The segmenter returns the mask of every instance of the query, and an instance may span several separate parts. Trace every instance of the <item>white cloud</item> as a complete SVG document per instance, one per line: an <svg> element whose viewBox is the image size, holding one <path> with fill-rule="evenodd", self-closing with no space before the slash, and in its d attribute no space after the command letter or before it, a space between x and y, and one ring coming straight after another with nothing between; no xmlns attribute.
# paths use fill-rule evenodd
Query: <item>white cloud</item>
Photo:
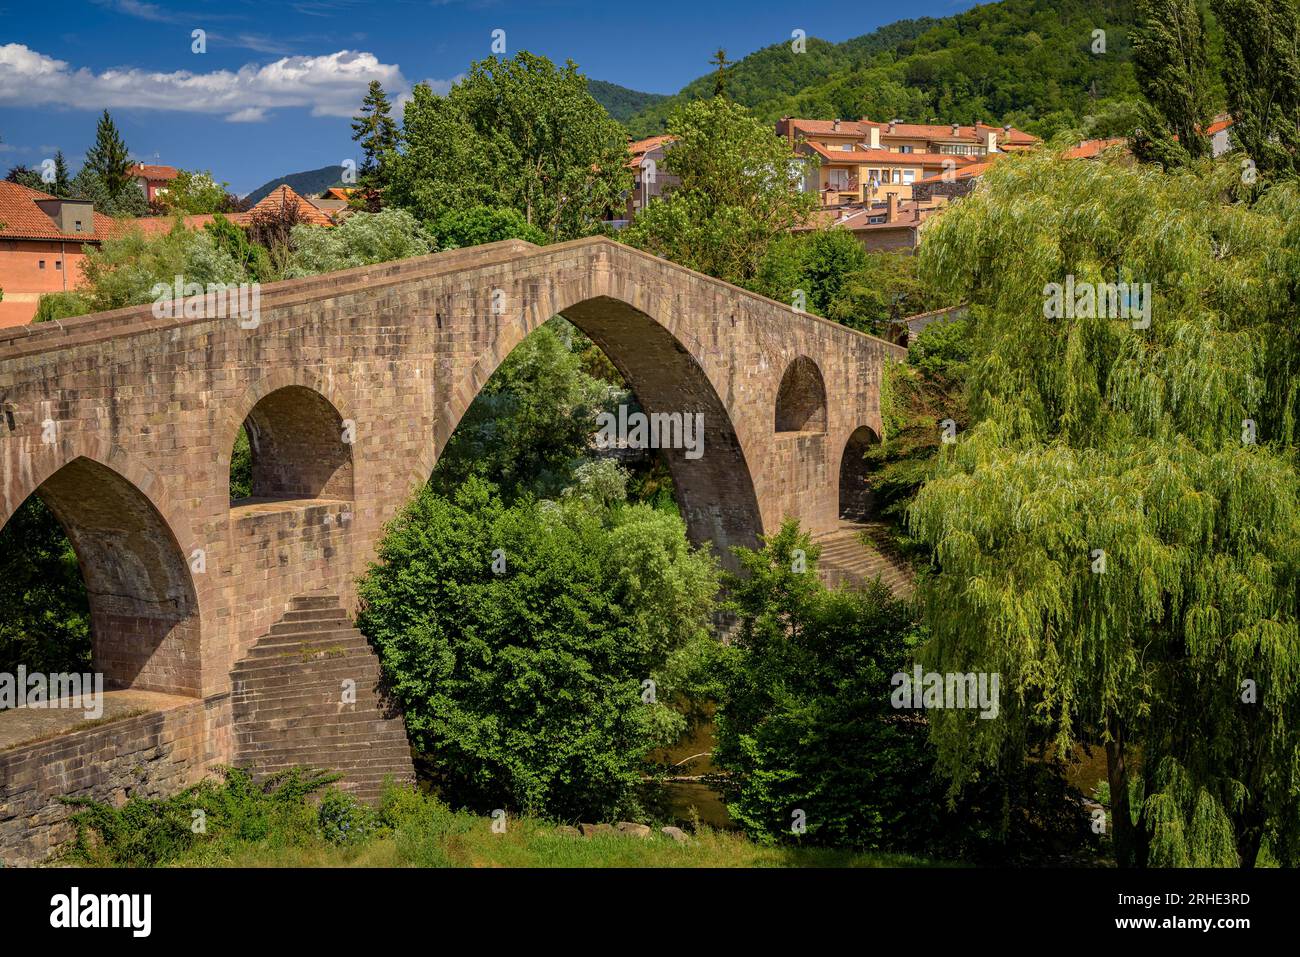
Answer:
<svg viewBox="0 0 1300 957"><path fill-rule="evenodd" d="M350 116L355 113L370 81L378 79L391 94L402 95L409 87L397 65L381 63L373 53L345 50L321 56L288 56L264 65L247 64L237 71L219 70L203 73L187 71L159 72L130 67L110 68L98 73L85 68L73 69L67 62L49 57L20 43L0 44L0 104L15 106L54 105L91 110L115 107L220 114L237 123L265 119L265 111L280 108L307 108L316 116Z"/></svg>

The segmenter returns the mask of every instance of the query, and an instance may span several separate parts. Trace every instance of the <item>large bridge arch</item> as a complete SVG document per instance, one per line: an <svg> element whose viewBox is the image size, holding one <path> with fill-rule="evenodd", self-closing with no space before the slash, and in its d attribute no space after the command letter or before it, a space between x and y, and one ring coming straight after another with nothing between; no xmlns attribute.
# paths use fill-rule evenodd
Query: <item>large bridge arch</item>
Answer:
<svg viewBox="0 0 1300 957"><path fill-rule="evenodd" d="M50 453L34 456L21 499L11 493L6 498L0 529L29 496L36 495L57 518L76 553L89 604L93 670L103 674L106 689L127 688L191 696L200 696L202 672L200 600L191 571L191 557L182 547L175 530L189 538L185 524L180 521L162 483L139 463L130 462L120 449L107 451L92 442L65 440Z"/></svg>
<svg viewBox="0 0 1300 957"><path fill-rule="evenodd" d="M703 415L703 446L697 458L681 448L661 449L673 480L690 539L696 544L710 542L725 566L734 567L731 546L755 547L763 530L757 490L740 431L704 367L668 325L627 302L609 295L595 295L560 305L555 312L574 324L603 351L626 381L646 414ZM451 394L435 429L435 460L487 381L509 354L550 317L536 309L521 309L513 320L502 327L494 342L477 360Z"/></svg>

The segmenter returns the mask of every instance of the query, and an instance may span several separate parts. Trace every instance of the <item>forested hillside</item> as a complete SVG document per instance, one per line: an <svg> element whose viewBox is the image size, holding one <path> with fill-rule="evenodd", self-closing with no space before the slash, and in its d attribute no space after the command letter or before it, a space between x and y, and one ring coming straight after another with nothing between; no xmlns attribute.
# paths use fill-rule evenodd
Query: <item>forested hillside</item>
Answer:
<svg viewBox="0 0 1300 957"><path fill-rule="evenodd" d="M1138 97L1128 35L1135 18L1133 0L1000 0L948 18L902 21L837 45L809 37L805 53L795 53L787 39L741 59L727 70L727 95L771 122L783 115L889 119L917 122L1008 122L1045 137ZM637 113L626 122L634 136L655 133L680 102L713 95L716 77L706 73L673 97ZM1208 24L1212 52L1218 49L1218 30L1212 19ZM1094 52L1096 29L1105 31L1103 52Z"/></svg>
<svg viewBox="0 0 1300 957"><path fill-rule="evenodd" d="M621 122L625 122L638 112L648 109L668 98L663 94L649 93L635 90L602 80L587 79L588 89L594 99L601 104L612 117Z"/></svg>

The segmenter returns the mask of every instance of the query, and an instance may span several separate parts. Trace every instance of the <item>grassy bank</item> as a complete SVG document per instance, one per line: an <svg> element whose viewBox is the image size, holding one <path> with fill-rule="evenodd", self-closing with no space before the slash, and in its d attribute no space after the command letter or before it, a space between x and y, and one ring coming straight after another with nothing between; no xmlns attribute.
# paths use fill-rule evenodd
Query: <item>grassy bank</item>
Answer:
<svg viewBox="0 0 1300 957"><path fill-rule="evenodd" d="M619 835L575 836L553 822L526 817L509 818L504 833L495 833L489 817L450 809L433 796L404 788L390 788L378 810L364 807L329 787L328 778L292 775L264 786L253 785L241 772L229 772L224 782L208 782L165 801L133 800L121 808L84 803L76 814L78 841L56 863L93 866L262 867L861 867L928 866L932 863L903 855L841 851L799 846L764 847L739 834L698 826L684 845L655 830L646 838Z"/></svg>

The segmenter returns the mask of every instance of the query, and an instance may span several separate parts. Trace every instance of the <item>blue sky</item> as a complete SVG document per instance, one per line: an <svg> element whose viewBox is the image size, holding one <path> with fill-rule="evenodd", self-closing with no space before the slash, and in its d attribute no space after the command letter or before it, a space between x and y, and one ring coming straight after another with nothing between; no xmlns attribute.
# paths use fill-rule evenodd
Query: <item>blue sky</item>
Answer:
<svg viewBox="0 0 1300 957"><path fill-rule="evenodd" d="M348 121L370 79L380 79L394 96L425 80L442 92L475 59L490 55L493 30L503 30L509 56L523 48L559 61L572 58L586 75L646 91L670 93L709 69L707 60L719 45L734 59L774 42L788 41L793 29L838 42L904 17L945 16L974 5L972 0L916 0L905 7L876 0L823 0L815 4L734 0L653 0L647 3L576 0L401 0L385 4L343 0L179 0L175 2L136 0L0 0L0 170L19 163L35 166L61 147L75 172L93 136L97 113L109 107L135 158L192 169L208 169L242 194L279 175L341 162L356 155ZM206 53L193 53L195 29L206 31Z"/></svg>

